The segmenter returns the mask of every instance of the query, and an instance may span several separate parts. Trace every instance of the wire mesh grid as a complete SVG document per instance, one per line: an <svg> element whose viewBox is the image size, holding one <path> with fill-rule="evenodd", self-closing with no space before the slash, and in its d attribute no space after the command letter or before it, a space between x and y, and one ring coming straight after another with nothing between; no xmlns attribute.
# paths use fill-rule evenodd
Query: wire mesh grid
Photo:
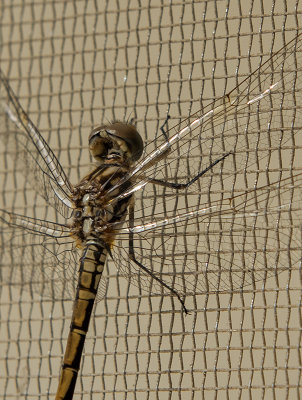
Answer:
<svg viewBox="0 0 302 400"><path fill-rule="evenodd" d="M2 2L0 15L1 35L1 67L7 75L24 108L58 157L72 182L77 182L91 167L87 149L87 139L91 128L107 120L134 118L145 143L162 143L161 125L169 112L169 125L180 121L226 93L247 76L274 52L298 34L301 17L301 4L297 1L239 1L231 0L190 2L148 1L109 1L102 4L95 1L53 2L25 1ZM112 262L108 262L109 285L105 299L96 307L86 342L75 398L133 399L254 398L300 398L301 364L301 287L299 246L295 246L295 260L285 272L238 292L198 293L188 299L189 316L183 315L178 301L168 296L148 294L118 275ZM11 277L11 284L1 284L0 369L0 396L4 399L18 398L43 399L54 397L71 316L72 302L55 301L26 290ZM1 146L1 207L26 215L49 216L51 212L16 169L5 148ZM281 157L260 166L264 179L269 166L275 179L299 172L301 163L297 155L302 143L297 133L294 140L287 143ZM198 194L207 199L209 186L201 181ZM246 177L238 174L237 189ZM255 168L249 179L255 180ZM296 237L295 243L301 243L301 237Z"/></svg>

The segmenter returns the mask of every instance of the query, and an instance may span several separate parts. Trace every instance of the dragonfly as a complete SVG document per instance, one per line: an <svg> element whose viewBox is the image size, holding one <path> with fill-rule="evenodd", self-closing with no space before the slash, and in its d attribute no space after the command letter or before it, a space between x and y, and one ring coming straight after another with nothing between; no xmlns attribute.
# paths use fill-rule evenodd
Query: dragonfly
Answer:
<svg viewBox="0 0 302 400"><path fill-rule="evenodd" d="M188 313L184 300L197 294L237 291L289 269L299 262L302 172L285 167L277 171L273 169L272 154L280 161L284 149L290 147L301 128L301 113L298 108L302 94L301 66L302 62L302 39L299 33L231 91L172 128L168 128L168 118L162 128L160 140L154 140L145 146L136 126L131 122L116 121L98 126L89 134L88 147L95 164L91 172L73 186L58 159L37 128L23 109L4 73L0 69L0 137L15 166L46 203L58 213L61 221L52 221L18 214L4 208L0 209L1 243L0 269L2 281L21 285L55 299L74 299L73 313L56 396L57 400L72 399L74 392L86 335L94 303L105 297L108 279L103 267L107 259L113 259L120 274L149 295L171 296L177 299L181 310Z"/></svg>

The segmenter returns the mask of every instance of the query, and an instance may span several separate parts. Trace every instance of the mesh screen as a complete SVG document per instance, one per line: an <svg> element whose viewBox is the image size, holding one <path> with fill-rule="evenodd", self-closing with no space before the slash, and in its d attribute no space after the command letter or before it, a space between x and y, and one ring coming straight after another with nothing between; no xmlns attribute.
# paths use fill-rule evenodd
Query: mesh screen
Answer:
<svg viewBox="0 0 302 400"><path fill-rule="evenodd" d="M89 171L91 164L87 148L87 139L91 128L109 120L134 118L146 144L162 144L160 127L169 113L172 126L226 93L247 76L273 53L298 34L301 18L301 5L298 0L200 1L108 1L103 3L94 1L16 1L2 2L0 15L1 37L1 65L21 103L57 156L72 182L76 182ZM288 250L293 252L293 262L284 272L238 292L210 293L199 291L188 299L189 316L184 315L177 299L140 290L117 273L112 260L107 265L109 284L106 297L95 308L88 335L75 394L76 399L123 399L300 398L302 325L300 311L301 295L299 218L302 212L296 208L294 223L288 212L289 226L295 225L295 247ZM54 397L71 317L72 301L55 301L15 285L13 275L10 283L1 285L0 366L0 398L46 399ZM25 181L1 144L0 151L0 178L1 186L0 207L22 214L49 217L51 211ZM297 133L269 163L256 165L248 181L243 173L238 173L236 191L243 185L250 187L257 178L264 184L296 174L301 168L301 139ZM204 196L206 204L209 183L200 183L196 196ZM157 204L163 204L165 199L163 190L153 201L155 214ZM297 95L297 112L302 107Z"/></svg>

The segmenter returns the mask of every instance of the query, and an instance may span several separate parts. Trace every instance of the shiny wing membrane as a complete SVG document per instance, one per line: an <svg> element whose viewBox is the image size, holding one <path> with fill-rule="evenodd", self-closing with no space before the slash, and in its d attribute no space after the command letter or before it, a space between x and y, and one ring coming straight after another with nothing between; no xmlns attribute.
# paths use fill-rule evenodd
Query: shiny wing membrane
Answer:
<svg viewBox="0 0 302 400"><path fill-rule="evenodd" d="M113 256L122 274L128 277L132 283L149 292L160 293L167 290L129 259L129 234L133 233L135 258L153 273L182 296L221 291L238 290L247 285L254 284L293 266L301 259L301 237L302 173L264 187L252 189L234 197L212 203L210 207L207 203L201 205L200 209L189 212L185 209L178 209L179 215L170 218L166 217L164 212L152 219L152 223L140 225L134 220L134 228L126 227L119 232Z"/></svg>
<svg viewBox="0 0 302 400"><path fill-rule="evenodd" d="M25 289L53 299L74 300L78 281L78 273L82 249L77 248L73 239L70 235L69 226L23 216L9 212L0 209L0 282L16 287L20 286ZM105 294L107 286L108 277L104 275L101 280L98 291L97 300L101 300Z"/></svg>
<svg viewBox="0 0 302 400"><path fill-rule="evenodd" d="M114 257L122 272L141 287L154 292L162 292L162 286L129 259L129 232L133 234L135 258L180 294L238 289L290 267L300 259L301 176L287 167L293 160L284 162L295 142L295 137L301 130L301 112L298 108L302 102L302 42L299 34L220 101L212 104L168 132L170 139L136 165L125 179L132 179L132 187L118 197L122 198L131 192L136 194L134 220L127 219L124 230L119 234L114 252ZM229 155L185 190L176 190L164 185L154 184L154 179L171 182L184 183L192 179L217 159L229 153ZM233 203L240 202L235 208ZM299 158L296 153L296 164Z"/></svg>
<svg viewBox="0 0 302 400"><path fill-rule="evenodd" d="M69 217L71 213L73 205L71 201L72 186L62 168L58 160L37 129L22 108L20 104L1 69L0 70L0 138L4 144L8 154L12 156L16 163L18 169L24 176L38 194L39 194L64 217Z"/></svg>
<svg viewBox="0 0 302 400"><path fill-rule="evenodd" d="M169 141L164 141L152 152L153 142L147 146L144 152L148 154L117 185L129 179L133 182L132 187L120 195L117 199L139 191L144 187L143 197L147 197L151 194L157 195L158 203L162 198L167 208L167 197L173 200L173 209L180 196L180 191L160 185L152 185L154 179L172 183L186 183L222 156L230 154L185 191L187 199L197 192L207 191L213 187L217 190L218 185L222 191L233 185L234 177L245 171L246 177L250 172L270 167L270 158L273 151L280 151L287 145L292 145L295 133L301 129L302 122L301 113L297 108L302 102L302 33L300 33L229 93L169 130ZM194 207L199 204L189 200L189 206ZM150 204L150 212L155 205ZM147 204L143 205L145 213ZM116 190L115 185L111 191ZM253 174L251 179L256 179ZM245 183L245 187L251 186Z"/></svg>
<svg viewBox="0 0 302 400"><path fill-rule="evenodd" d="M67 227L58 224L27 217L0 210L0 225L1 229L0 242L0 247L1 281L12 286L19 286L49 297L59 299L70 299L76 288L76 281L75 279L79 256L77 249L74 246Z"/></svg>

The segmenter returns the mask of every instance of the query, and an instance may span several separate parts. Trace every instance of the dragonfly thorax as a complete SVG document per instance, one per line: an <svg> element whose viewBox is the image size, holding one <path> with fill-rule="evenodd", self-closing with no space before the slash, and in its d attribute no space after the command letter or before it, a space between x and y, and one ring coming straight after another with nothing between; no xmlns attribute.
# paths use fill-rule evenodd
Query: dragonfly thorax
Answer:
<svg viewBox="0 0 302 400"><path fill-rule="evenodd" d="M74 210L73 215L73 223L74 233L82 240L95 233L100 233L106 230L107 225L112 219L116 213L115 207L111 204L102 204L102 202L98 203L94 196L90 196L88 193L84 193L83 197L78 203L79 207Z"/></svg>
<svg viewBox="0 0 302 400"><path fill-rule="evenodd" d="M119 186L119 182L128 170L127 168L119 166L117 162L113 164L106 163L98 167L87 176L81 180L79 184L74 187L73 197L73 201L76 206L73 212L73 221L71 225L71 229L72 235L76 237L79 244L84 243L89 236L98 236L109 245L114 239L114 232L117 228L117 224L122 223L127 215L127 209L131 196L117 201L111 201L117 196L124 191L128 189L131 184L130 180ZM111 189L112 192L108 193Z"/></svg>

